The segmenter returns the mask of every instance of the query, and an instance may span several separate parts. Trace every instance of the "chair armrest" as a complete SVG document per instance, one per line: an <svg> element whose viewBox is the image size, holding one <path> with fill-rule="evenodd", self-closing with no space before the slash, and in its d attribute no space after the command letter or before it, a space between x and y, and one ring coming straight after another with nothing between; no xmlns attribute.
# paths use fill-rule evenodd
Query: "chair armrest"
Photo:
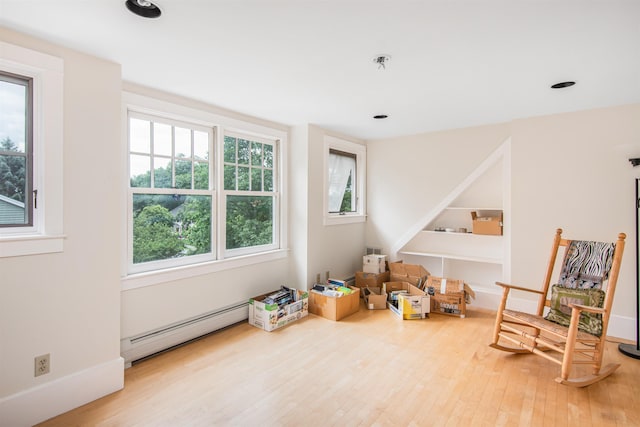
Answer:
<svg viewBox="0 0 640 427"><path fill-rule="evenodd" d="M579 304L569 303L568 306L573 309L577 309L581 311L587 311L593 313L599 314L603 314L606 312L603 308L588 306L583 305Z"/></svg>
<svg viewBox="0 0 640 427"><path fill-rule="evenodd" d="M540 294L542 295L543 293L542 291L513 285L500 282L496 282L495 281L496 285L506 288L522 291L530 292Z"/></svg>

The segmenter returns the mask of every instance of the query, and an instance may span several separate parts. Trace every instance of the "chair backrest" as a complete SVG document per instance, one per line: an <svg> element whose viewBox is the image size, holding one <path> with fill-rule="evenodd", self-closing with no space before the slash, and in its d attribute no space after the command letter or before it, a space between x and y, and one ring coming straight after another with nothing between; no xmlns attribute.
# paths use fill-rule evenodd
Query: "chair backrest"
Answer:
<svg viewBox="0 0 640 427"><path fill-rule="evenodd" d="M557 255L561 247L566 248L557 284L567 288L590 289L601 289L606 292L602 307L605 311L603 318L603 325L606 329L615 291L624 248L626 235L622 232L618 236L618 240L614 243L595 242L563 239L561 235L563 230L557 228L543 289L544 294L547 298L556 261ZM550 305L550 300L543 298L538 308L540 315L545 307Z"/></svg>

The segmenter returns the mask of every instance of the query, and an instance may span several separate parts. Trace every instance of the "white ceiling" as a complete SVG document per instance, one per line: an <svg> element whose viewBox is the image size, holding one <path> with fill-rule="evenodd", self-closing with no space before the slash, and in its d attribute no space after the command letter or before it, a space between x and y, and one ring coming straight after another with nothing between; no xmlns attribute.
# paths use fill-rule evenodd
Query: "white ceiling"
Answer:
<svg viewBox="0 0 640 427"><path fill-rule="evenodd" d="M0 25L122 64L123 79L264 119L290 125L313 123L329 130L364 139L375 139L506 121L516 118L640 102L640 1L636 0L535 0L446 0L155 0L163 13L159 19L144 19L129 13L122 0L0 0ZM378 70L372 59L381 52L392 57L386 70ZM574 79L578 84L563 90L550 90L551 83ZM374 114L389 114L387 120L372 120Z"/></svg>

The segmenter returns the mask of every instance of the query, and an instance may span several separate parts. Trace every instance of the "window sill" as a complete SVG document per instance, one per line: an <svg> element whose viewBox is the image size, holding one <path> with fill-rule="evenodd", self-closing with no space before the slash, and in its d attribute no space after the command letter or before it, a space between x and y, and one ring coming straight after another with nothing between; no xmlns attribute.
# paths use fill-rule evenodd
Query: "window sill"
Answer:
<svg viewBox="0 0 640 427"><path fill-rule="evenodd" d="M288 250L284 249L280 249L258 254L254 254L190 265L164 269L148 272L132 274L126 276L121 279L121 289L125 291L159 284L217 272L234 268L282 259L288 257Z"/></svg>
<svg viewBox="0 0 640 427"><path fill-rule="evenodd" d="M34 234L32 235L8 235L0 237L0 258L24 256L33 255L63 252L63 243L66 236L62 235L46 235Z"/></svg>
<svg viewBox="0 0 640 427"><path fill-rule="evenodd" d="M358 223L362 223L366 221L366 215L330 215L328 216L324 216L323 220L323 224L326 226L337 225Z"/></svg>

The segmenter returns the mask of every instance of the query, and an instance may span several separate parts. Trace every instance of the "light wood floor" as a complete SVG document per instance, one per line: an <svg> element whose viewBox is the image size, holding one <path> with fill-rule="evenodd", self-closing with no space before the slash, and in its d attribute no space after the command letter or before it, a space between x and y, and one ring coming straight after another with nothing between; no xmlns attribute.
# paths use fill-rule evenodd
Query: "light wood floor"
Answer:
<svg viewBox="0 0 640 427"><path fill-rule="evenodd" d="M125 389L45 422L41 426L209 426L227 425L248 426L534 426L640 426L640 360L631 359L618 352L616 343L608 342L604 363L617 361L623 364L611 377L586 388L579 389L557 384L554 380L560 367L534 355L510 355L488 347L492 333L493 314L473 310L463 319L434 314L427 320L402 321L388 311L367 311L363 306L359 312L337 323L312 315L275 332L268 333L243 323L135 365L125 372Z"/></svg>

